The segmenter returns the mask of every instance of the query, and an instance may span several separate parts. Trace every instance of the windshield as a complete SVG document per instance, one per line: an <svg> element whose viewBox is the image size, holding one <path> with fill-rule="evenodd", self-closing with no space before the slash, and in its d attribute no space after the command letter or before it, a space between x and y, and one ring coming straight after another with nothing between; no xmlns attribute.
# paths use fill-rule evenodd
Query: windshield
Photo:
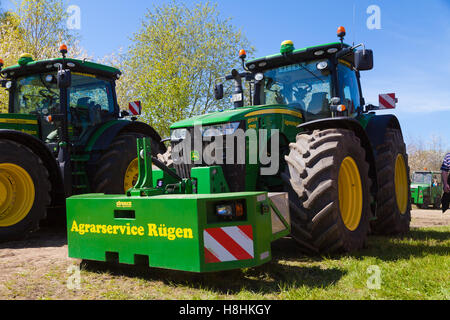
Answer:
<svg viewBox="0 0 450 320"><path fill-rule="evenodd" d="M302 110L306 120L312 120L321 118L331 116L329 107L331 96L331 76L329 70L318 70L318 64L321 62L327 62L329 66L328 60L317 60L315 61L305 62L286 66L266 71L264 74L265 78L264 87L261 91L260 103L269 105L274 104L286 105Z"/></svg>
<svg viewBox="0 0 450 320"><path fill-rule="evenodd" d="M18 78L14 92L14 113L25 114L44 114L44 115L58 111L59 101L59 90L56 85L55 73L48 73L46 74L40 74L23 77Z"/></svg>
<svg viewBox="0 0 450 320"><path fill-rule="evenodd" d="M414 173L413 175L412 182L414 183L418 183L431 184L432 179L432 175L429 173Z"/></svg>

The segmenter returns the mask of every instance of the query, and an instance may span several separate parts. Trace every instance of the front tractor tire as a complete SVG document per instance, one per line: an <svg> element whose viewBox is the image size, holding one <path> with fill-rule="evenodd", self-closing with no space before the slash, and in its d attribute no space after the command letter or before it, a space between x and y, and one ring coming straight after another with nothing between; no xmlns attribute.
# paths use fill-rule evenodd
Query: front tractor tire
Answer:
<svg viewBox="0 0 450 320"><path fill-rule="evenodd" d="M366 243L370 227L371 210L370 205L370 191L371 181L369 177L369 165L366 160L366 153L359 140L352 131L344 129L326 129L298 135L295 143L290 144L290 152L286 159L288 165L284 175L289 196L291 216L291 235L298 243L303 251L316 254L344 252L351 252L362 248Z"/></svg>
<svg viewBox="0 0 450 320"><path fill-rule="evenodd" d="M137 154L137 139L145 136L137 133L126 133L116 137L97 162L97 169L93 178L92 188L96 193L113 194L125 194L137 181L139 172ZM151 144L152 155L155 156L159 153L159 147L157 142L152 139Z"/></svg>
<svg viewBox="0 0 450 320"><path fill-rule="evenodd" d="M50 203L50 187L49 174L42 161L37 155L24 145L8 140L0 140L0 242L14 240L23 239L32 232L38 230L40 221L46 218L47 207Z"/></svg>
<svg viewBox="0 0 450 320"><path fill-rule="evenodd" d="M406 233L410 230L411 212L410 175L408 163L408 156L406 152L406 148L401 131L398 129L387 129L385 135L383 144L377 148L377 155L376 159L378 186L376 219L372 223L372 230L374 234L391 235L401 235ZM423 207L428 207L428 203L424 202Z"/></svg>

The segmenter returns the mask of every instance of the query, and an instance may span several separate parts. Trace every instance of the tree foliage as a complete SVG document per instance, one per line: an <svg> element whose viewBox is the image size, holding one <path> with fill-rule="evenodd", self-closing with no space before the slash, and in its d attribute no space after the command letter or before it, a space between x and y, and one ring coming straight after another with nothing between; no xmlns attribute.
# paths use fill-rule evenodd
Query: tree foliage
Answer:
<svg viewBox="0 0 450 320"><path fill-rule="evenodd" d="M443 140L442 142L442 137L434 135L428 141L418 140L413 140L408 143L409 166L410 166L411 173L415 171L421 171L425 170L432 171L440 171L441 166L445 155L447 151L445 150Z"/></svg>
<svg viewBox="0 0 450 320"><path fill-rule="evenodd" d="M168 134L170 124L181 119L223 108L230 102L225 99L219 102L214 100L213 90L216 79L230 72L233 67L238 67L237 51L241 48L245 48L252 52L249 43L240 30L236 30L231 23L231 19L222 19L217 11L216 6L208 3L204 4L197 4L190 8L178 2L156 6L145 15L140 29L132 39L132 44L125 55L116 55L120 67L125 73L118 90L122 105L127 101L139 100L143 102L144 113L143 118L159 132L164 135Z"/></svg>
<svg viewBox="0 0 450 320"><path fill-rule="evenodd" d="M5 66L10 66L16 64L21 54L28 53L32 55L35 60L53 58L59 55L58 48L61 43L66 43L70 49L70 55L74 57L85 57L87 53L79 46L79 35L68 29L66 24L67 16L65 9L65 5L63 0L20 0L14 2L15 6L14 10L3 12L0 16L0 56L5 62ZM7 112L7 107L6 91L0 89L0 112Z"/></svg>

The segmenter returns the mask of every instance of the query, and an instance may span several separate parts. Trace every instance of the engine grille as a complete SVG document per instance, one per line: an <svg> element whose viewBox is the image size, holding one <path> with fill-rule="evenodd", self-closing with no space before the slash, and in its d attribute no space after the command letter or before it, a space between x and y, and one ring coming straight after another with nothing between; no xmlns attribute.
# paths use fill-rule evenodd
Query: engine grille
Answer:
<svg viewBox="0 0 450 320"><path fill-rule="evenodd" d="M223 164L207 164L203 158L201 163L194 163L191 157L191 164L187 163L178 159L173 158L174 162L174 167L178 175L183 178L191 178L191 169L195 167L203 167L217 165L221 167L228 184L231 192L245 191L245 184L246 164L237 164L237 151L238 147L236 143L233 144L235 158L232 164L226 164L227 149L226 140L224 137L223 150ZM188 128L189 135L188 136L191 140L191 145L194 153L198 150L194 150L194 128ZM202 141L202 155L207 146L214 141L214 137L209 141ZM172 142L172 150L176 150L177 146L180 142ZM241 122L239 128L245 130L245 122ZM185 156L180 152L180 157Z"/></svg>

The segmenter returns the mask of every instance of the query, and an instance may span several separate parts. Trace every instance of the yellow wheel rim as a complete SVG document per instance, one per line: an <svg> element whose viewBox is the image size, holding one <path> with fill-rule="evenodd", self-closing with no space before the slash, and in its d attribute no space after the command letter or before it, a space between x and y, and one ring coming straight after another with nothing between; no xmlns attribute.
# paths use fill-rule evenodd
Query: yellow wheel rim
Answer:
<svg viewBox="0 0 450 320"><path fill-rule="evenodd" d="M26 170L17 165L9 163L0 163L0 227L8 227L16 224L23 220L27 216L33 205L35 198L35 187L32 179Z"/></svg>
<svg viewBox="0 0 450 320"><path fill-rule="evenodd" d="M358 167L352 157L346 157L342 162L339 171L338 181L339 205L341 216L346 228L352 231L356 230L359 225L362 216L363 200L362 184Z"/></svg>
<svg viewBox="0 0 450 320"><path fill-rule="evenodd" d="M408 187L407 172L404 158L400 153L397 157L395 165L395 189L397 204L399 210L401 214L405 214L407 209L408 195Z"/></svg>
<svg viewBox="0 0 450 320"><path fill-rule="evenodd" d="M139 173L138 162L138 158L137 158L130 162L130 163L125 173L124 182L124 191L126 192L136 184L138 177Z"/></svg>

